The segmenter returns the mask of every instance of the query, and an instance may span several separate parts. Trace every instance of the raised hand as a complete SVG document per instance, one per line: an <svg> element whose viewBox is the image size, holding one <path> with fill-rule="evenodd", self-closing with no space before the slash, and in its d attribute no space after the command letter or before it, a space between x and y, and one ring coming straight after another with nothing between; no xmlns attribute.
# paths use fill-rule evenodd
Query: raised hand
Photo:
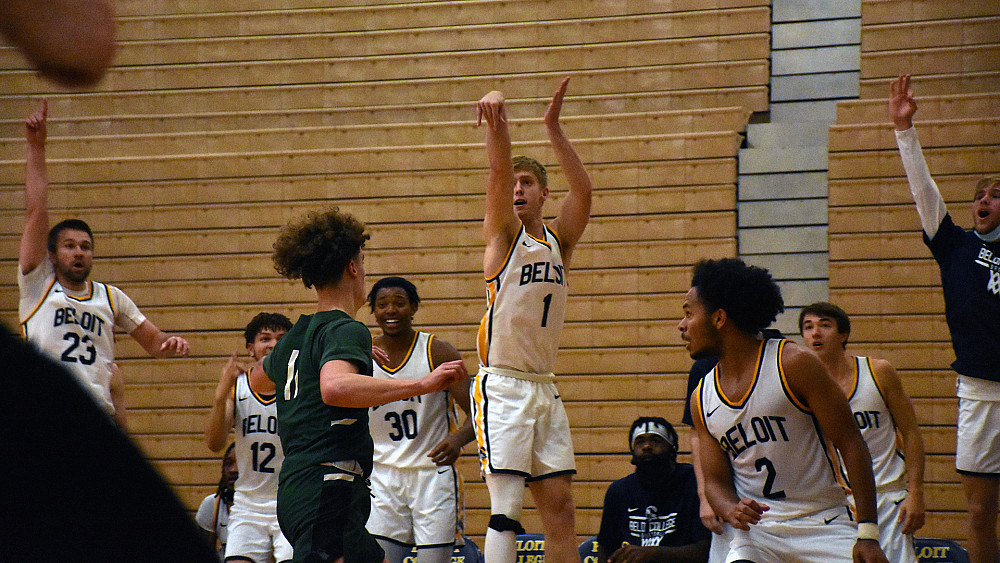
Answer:
<svg viewBox="0 0 1000 563"><path fill-rule="evenodd" d="M24 126L25 137L28 143L37 146L44 146L47 138L47 99L43 98L40 102L35 111L25 119Z"/></svg>
<svg viewBox="0 0 1000 563"><path fill-rule="evenodd" d="M888 103L888 110L897 130L907 130L913 126L912 119L917 110L917 105L913 96L913 91L910 87L910 75L904 75L894 80L890 84L890 93Z"/></svg>
<svg viewBox="0 0 1000 563"><path fill-rule="evenodd" d="M477 102L477 127L480 126L484 118L490 127L494 128L498 125L507 121L505 109L505 99L503 93L499 91L491 91Z"/></svg>
<svg viewBox="0 0 1000 563"><path fill-rule="evenodd" d="M560 114L565 94L567 90L570 77L565 77L562 81L554 94L552 99L544 115L544 121L547 127L559 126L559 122Z"/></svg>

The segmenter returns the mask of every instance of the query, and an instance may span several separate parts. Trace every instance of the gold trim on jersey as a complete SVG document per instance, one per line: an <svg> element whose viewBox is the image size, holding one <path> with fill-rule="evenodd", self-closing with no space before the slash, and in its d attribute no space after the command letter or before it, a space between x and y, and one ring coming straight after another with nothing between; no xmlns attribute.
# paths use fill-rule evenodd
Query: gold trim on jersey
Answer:
<svg viewBox="0 0 1000 563"><path fill-rule="evenodd" d="M778 345L778 349L776 353L776 360L781 387L786 396L792 403L795 406L806 414L812 414L812 410L798 397L794 393L788 383L783 366L782 359L782 353L784 346L789 340L783 338Z"/></svg>
<svg viewBox="0 0 1000 563"><path fill-rule="evenodd" d="M763 361L764 351L767 340L762 340L757 353L753 378L743 395L738 401L733 401L729 399L719 381L719 377L721 372L721 366L717 364L714 369L715 372L716 388L718 395L724 404L732 408L742 408L750 397L759 379ZM779 371L780 373L780 359L779 361Z"/></svg>
<svg viewBox="0 0 1000 563"><path fill-rule="evenodd" d="M44 303L51 292L57 280L53 277L45 291L43 293L41 298L29 314L24 319L20 321L22 337L27 339L27 324Z"/></svg>
<svg viewBox="0 0 1000 563"><path fill-rule="evenodd" d="M518 231L518 233L512 241L509 247L505 258L500 268L491 276L486 276L485 279L488 283L497 279L504 271L509 263L511 257L522 232L527 234L522 223ZM532 236L529 233L528 236Z"/></svg>
<svg viewBox="0 0 1000 563"><path fill-rule="evenodd" d="M261 404L266 406L272 404L276 401L276 393L267 398L254 390L250 385L248 379L248 387L251 393Z"/></svg>
<svg viewBox="0 0 1000 563"><path fill-rule="evenodd" d="M419 338L419 331L414 331L414 335L409 348L400 364L394 368L390 368L382 364L376 360L376 362L382 370L390 374L394 374L406 366L414 351L416 343Z"/></svg>
<svg viewBox="0 0 1000 563"><path fill-rule="evenodd" d="M67 292L65 288L63 288L63 292L67 298L79 302L88 301L92 299L94 295L94 284L98 282L88 281L87 284L89 289L89 293L84 297L77 297ZM106 288L104 292L109 293ZM110 298L109 303L110 305Z"/></svg>
<svg viewBox="0 0 1000 563"><path fill-rule="evenodd" d="M850 391L847 395L848 401L850 401L858 391L860 375L860 367L858 363L858 357L855 357L855 362L853 362L853 382Z"/></svg>
<svg viewBox="0 0 1000 563"><path fill-rule="evenodd" d="M696 403L691 406L693 412L697 412L703 425L707 429L707 421L702 406L702 399L701 395L705 379L703 376L697 384L693 395L693 399Z"/></svg>
<svg viewBox="0 0 1000 563"><path fill-rule="evenodd" d="M428 363L427 367L429 371L433 371L435 367L432 355L432 345L435 335L428 333L426 355Z"/></svg>

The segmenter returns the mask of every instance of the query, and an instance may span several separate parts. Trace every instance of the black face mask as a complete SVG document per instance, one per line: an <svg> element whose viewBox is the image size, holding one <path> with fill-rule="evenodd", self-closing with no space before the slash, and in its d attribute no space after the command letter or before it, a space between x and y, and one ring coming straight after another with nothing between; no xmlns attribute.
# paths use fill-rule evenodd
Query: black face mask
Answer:
<svg viewBox="0 0 1000 563"><path fill-rule="evenodd" d="M676 465L676 454L669 452L665 452L661 454L643 457L637 456L633 453L631 463L636 466L636 473L642 485L648 487L656 487L665 486Z"/></svg>

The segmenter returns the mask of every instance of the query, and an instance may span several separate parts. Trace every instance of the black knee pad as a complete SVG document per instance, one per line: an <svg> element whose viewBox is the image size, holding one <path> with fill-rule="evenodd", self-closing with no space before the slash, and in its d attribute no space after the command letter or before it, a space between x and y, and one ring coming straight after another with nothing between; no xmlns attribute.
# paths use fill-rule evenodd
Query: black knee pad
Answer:
<svg viewBox="0 0 1000 563"><path fill-rule="evenodd" d="M488 527L500 532L512 531L516 534L524 534L525 530L519 522L501 514L495 514L490 517Z"/></svg>

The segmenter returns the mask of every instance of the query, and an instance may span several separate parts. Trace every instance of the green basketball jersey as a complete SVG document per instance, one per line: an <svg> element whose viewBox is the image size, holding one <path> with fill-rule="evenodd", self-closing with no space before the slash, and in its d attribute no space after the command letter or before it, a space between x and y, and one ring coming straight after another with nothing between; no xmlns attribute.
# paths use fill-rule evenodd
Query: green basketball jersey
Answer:
<svg viewBox="0 0 1000 563"><path fill-rule="evenodd" d="M372 376L371 334L365 325L355 320L343 311L335 310L300 316L294 326L277 344L263 362L265 372L276 385L278 430L285 456L281 471L282 478L304 468L335 461L356 460L368 475L372 468L373 444L368 425L368 409L330 406L323 402L320 387L320 369L326 363L333 360L351 361L363 375Z"/></svg>

